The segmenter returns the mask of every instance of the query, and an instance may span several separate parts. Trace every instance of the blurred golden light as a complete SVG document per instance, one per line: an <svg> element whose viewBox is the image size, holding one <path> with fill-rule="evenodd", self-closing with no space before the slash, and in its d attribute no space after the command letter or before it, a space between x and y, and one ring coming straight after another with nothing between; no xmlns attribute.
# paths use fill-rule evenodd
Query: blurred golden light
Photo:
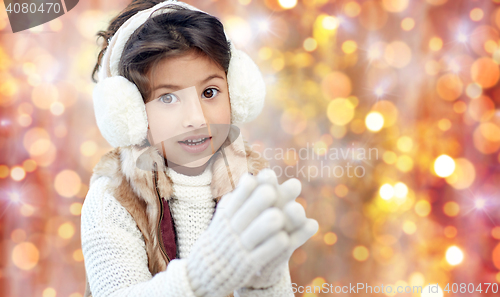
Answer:
<svg viewBox="0 0 500 297"><path fill-rule="evenodd" d="M29 150L30 156L40 156L46 153L50 148L52 144L52 142L50 140L46 139L38 139L30 146Z"/></svg>
<svg viewBox="0 0 500 297"><path fill-rule="evenodd" d="M80 189L81 185L81 179L79 175L75 171L69 170L64 170L59 172L56 177L54 183L54 187L58 194L64 197L68 198L73 196L77 194Z"/></svg>
<svg viewBox="0 0 500 297"><path fill-rule="evenodd" d="M26 175L25 169L19 166L14 166L11 170L10 174L12 179L16 181L20 181L24 179Z"/></svg>
<svg viewBox="0 0 500 297"><path fill-rule="evenodd" d="M399 170L403 172L407 172L411 170L412 169L414 164L413 160L410 156L406 155L402 155L400 156L399 156L396 162L396 166Z"/></svg>
<svg viewBox="0 0 500 297"><path fill-rule="evenodd" d="M278 0L279 3L281 7L283 7L285 9L289 9L294 8L297 4L297 0Z"/></svg>
<svg viewBox="0 0 500 297"><path fill-rule="evenodd" d="M334 245L337 241L337 235L335 233L331 232L327 232L324 236L324 238L323 238L326 245Z"/></svg>
<svg viewBox="0 0 500 297"><path fill-rule="evenodd" d="M454 238L457 234L457 229L453 226L446 226L444 229L444 235L448 238Z"/></svg>
<svg viewBox="0 0 500 297"><path fill-rule="evenodd" d="M85 141L80 147L80 151L82 155L89 157L89 156L93 156L97 151L97 144L93 141Z"/></svg>
<svg viewBox="0 0 500 297"><path fill-rule="evenodd" d="M470 101L468 110L470 115L472 119L482 122L490 120L494 115L496 110L495 108L495 104L488 96L482 95L477 98Z"/></svg>
<svg viewBox="0 0 500 297"><path fill-rule="evenodd" d="M304 263L307 259L307 254L303 249L299 248L293 253L292 258L292 259L295 263L300 264Z"/></svg>
<svg viewBox="0 0 500 297"><path fill-rule="evenodd" d="M53 288L49 287L45 289L44 289L42 293L42 297L56 297L56 290Z"/></svg>
<svg viewBox="0 0 500 297"><path fill-rule="evenodd" d="M32 172L36 170L37 166L36 162L34 160L28 159L23 162L23 167L26 172Z"/></svg>
<svg viewBox="0 0 500 297"><path fill-rule="evenodd" d="M350 127L352 132L356 134L360 134L364 132L365 130L365 124L363 120L361 119L355 119L351 122Z"/></svg>
<svg viewBox="0 0 500 297"><path fill-rule="evenodd" d="M4 165L0 165L0 178L5 178L10 175L10 171L8 166Z"/></svg>
<svg viewBox="0 0 500 297"><path fill-rule="evenodd" d="M71 238L74 234L75 233L75 229L72 223L71 222L68 222L61 224L58 229L58 235L62 238L67 239Z"/></svg>
<svg viewBox="0 0 500 297"><path fill-rule="evenodd" d="M386 10L393 13L400 12L404 10L408 7L409 1L410 0L383 0L383 5Z"/></svg>
<svg viewBox="0 0 500 297"><path fill-rule="evenodd" d="M330 129L330 132L333 137L337 139L340 139L344 137L347 131L346 127L343 125L332 125Z"/></svg>
<svg viewBox="0 0 500 297"><path fill-rule="evenodd" d="M492 253L492 257L493 263L497 269L500 269L500 243L498 243L494 249Z"/></svg>
<svg viewBox="0 0 500 297"><path fill-rule="evenodd" d="M449 156L445 154L443 154L436 158L435 162L434 163L434 170L436 174L440 177L446 177L450 176L454 172L456 165L455 166L455 161Z"/></svg>
<svg viewBox="0 0 500 297"><path fill-rule="evenodd" d="M351 40L348 40L342 43L342 50L344 53L349 54L354 53L357 49L357 44L355 41Z"/></svg>
<svg viewBox="0 0 500 297"><path fill-rule="evenodd" d="M73 252L73 259L77 262L82 262L84 259L82 251L82 249L78 249Z"/></svg>
<svg viewBox="0 0 500 297"><path fill-rule="evenodd" d="M500 226L498 226L494 227L491 231L491 233L492 237L498 240L500 240Z"/></svg>
<svg viewBox="0 0 500 297"><path fill-rule="evenodd" d="M484 14L483 10L479 8L475 8L470 11L470 19L473 21L479 21L483 18Z"/></svg>
<svg viewBox="0 0 500 297"><path fill-rule="evenodd" d="M82 204L77 202L70 204L70 212L71 214L76 216L81 214L81 212Z"/></svg>
<svg viewBox="0 0 500 297"><path fill-rule="evenodd" d="M351 80L347 75L339 71L329 73L326 77L323 78L321 85L323 92L327 98L331 99L335 99L339 97L345 98L349 96L352 90Z"/></svg>
<svg viewBox="0 0 500 297"><path fill-rule="evenodd" d="M26 114L21 114L17 119L18 122L20 126L25 127L27 127L31 125L32 121L32 117Z"/></svg>
<svg viewBox="0 0 500 297"><path fill-rule="evenodd" d="M282 130L291 135L296 135L300 133L305 129L307 125L307 121L305 116L301 110L296 108L291 108L285 110L282 115L280 123L281 123Z"/></svg>
<svg viewBox="0 0 500 297"><path fill-rule="evenodd" d="M54 19L48 23L49 26L52 31L57 32L61 30L63 26L63 25L62 21L59 19Z"/></svg>
<svg viewBox="0 0 500 297"><path fill-rule="evenodd" d="M440 70L440 65L437 61L433 60L431 60L426 62L425 67L426 73L433 76L438 74Z"/></svg>
<svg viewBox="0 0 500 297"><path fill-rule="evenodd" d="M367 114L367 115L365 119L365 124L368 129L373 132L377 132L381 130L383 128L384 124L384 118L382 114L376 111L372 111Z"/></svg>
<svg viewBox="0 0 500 297"><path fill-rule="evenodd" d="M476 171L474 165L468 160L464 158L459 158L455 160L455 170L450 176L446 177L447 183L451 185L453 188L461 190L461 189L465 189L471 186L475 179L476 175Z"/></svg>
<svg viewBox="0 0 500 297"><path fill-rule="evenodd" d="M36 142L41 139L48 140L50 141L50 137L47 131L42 128L36 127L32 128L25 133L23 140L23 145L25 149L29 152L31 148L32 145Z"/></svg>
<svg viewBox="0 0 500 297"><path fill-rule="evenodd" d="M463 261L464 255L461 249L454 245L448 248L446 252L446 259L449 264L453 266L460 264Z"/></svg>
<svg viewBox="0 0 500 297"><path fill-rule="evenodd" d="M427 2L428 3L432 5L438 6L443 4L447 2L449 0L426 0Z"/></svg>
<svg viewBox="0 0 500 297"><path fill-rule="evenodd" d="M484 50L489 53L492 54L497 50L498 46L497 42L496 42L492 40L489 40L484 43ZM494 61L497 62L499 61L494 58Z"/></svg>
<svg viewBox="0 0 500 297"><path fill-rule="evenodd" d="M46 110L50 109L52 103L58 100L59 94L57 88L53 85L48 83L44 83L34 87L32 93L32 100L35 106L41 109Z"/></svg>
<svg viewBox="0 0 500 297"><path fill-rule="evenodd" d="M238 0L238 2L242 5L247 5L251 3L251 0Z"/></svg>
<svg viewBox="0 0 500 297"><path fill-rule="evenodd" d="M29 242L21 242L13 247L11 257L14 265L23 270L30 270L35 267L38 263L39 259L39 252L37 248L33 243Z"/></svg>
<svg viewBox="0 0 500 297"><path fill-rule="evenodd" d="M450 217L454 217L457 216L460 210L460 206L456 202L452 201L448 201L443 207L443 211L446 215Z"/></svg>
<svg viewBox="0 0 500 297"><path fill-rule="evenodd" d="M437 92L440 97L445 100L449 101L453 101L461 95L463 91L463 84L461 79L456 74L448 73L443 75L438 79L436 87Z"/></svg>
<svg viewBox="0 0 500 297"><path fill-rule="evenodd" d="M438 124L438 128L443 131L446 131L450 129L452 124L450 120L446 118L442 118L444 119L439 120Z"/></svg>
<svg viewBox="0 0 500 297"><path fill-rule="evenodd" d="M384 162L388 164L393 164L397 161L397 157L396 153L395 153L391 151L386 151L385 153L384 151L383 158Z"/></svg>
<svg viewBox="0 0 500 297"><path fill-rule="evenodd" d="M232 15L225 19L224 27L227 28L227 32L230 37L236 44L240 44L245 45L251 40L253 34L250 26L248 22L244 19L240 17Z"/></svg>
<svg viewBox="0 0 500 297"><path fill-rule="evenodd" d="M465 102L461 101L458 101L453 104L453 109L455 112L460 114L465 112L467 110L467 106Z"/></svg>
<svg viewBox="0 0 500 297"><path fill-rule="evenodd" d="M484 154L488 154L496 152L500 147L500 127L492 122L488 122L480 124L473 133L473 139L474 145L480 152Z"/></svg>
<svg viewBox="0 0 500 297"><path fill-rule="evenodd" d="M335 187L334 191L337 196L343 198L341 197L345 197L348 193L349 191L347 187L343 184L340 184Z"/></svg>
<svg viewBox="0 0 500 297"><path fill-rule="evenodd" d="M324 278L320 277L317 277L313 279L312 284L313 287L322 287L323 284L327 282L326 281Z"/></svg>
<svg viewBox="0 0 500 297"><path fill-rule="evenodd" d="M358 16L361 11L361 8L359 4L355 1L349 1L351 2L347 2L344 6L344 12L347 16L352 18Z"/></svg>
<svg viewBox="0 0 500 297"><path fill-rule="evenodd" d="M379 190L379 195L380 195L382 199L387 200L391 199L394 195L395 193L394 189L392 185L386 183L381 186Z"/></svg>
<svg viewBox="0 0 500 297"><path fill-rule="evenodd" d="M422 273L418 272L415 272L411 274L409 278L409 284L412 286L421 286L424 284L425 280L425 279Z"/></svg>
<svg viewBox="0 0 500 297"><path fill-rule="evenodd" d="M403 152L410 152L413 146L413 141L410 137L406 136L403 136L398 139L397 144L398 149Z"/></svg>
<svg viewBox="0 0 500 297"><path fill-rule="evenodd" d="M431 207L430 203L426 200L419 200L415 205L415 210L416 214L422 217L428 216L431 211Z"/></svg>
<svg viewBox="0 0 500 297"><path fill-rule="evenodd" d="M379 101L373 105L371 110L374 111L378 112L383 116L384 122L384 127L389 127L395 124L398 116L398 111L396 107L392 102L385 100L381 100Z"/></svg>
<svg viewBox="0 0 500 297"><path fill-rule="evenodd" d="M58 116L56 115L60 115L64 112L65 108L64 105L60 102L52 102L52 104L50 106L50 110L52 114Z"/></svg>
<svg viewBox="0 0 500 297"><path fill-rule="evenodd" d="M283 162L288 166L294 166L298 163L299 159L298 154L293 150L287 150L287 151L284 155Z"/></svg>
<svg viewBox="0 0 500 297"><path fill-rule="evenodd" d="M471 67L471 74L472 80L478 84L484 89L489 88L495 86L499 79L500 75L499 67L497 63L492 59L488 57L481 57L475 61Z"/></svg>
<svg viewBox="0 0 500 297"><path fill-rule="evenodd" d="M260 59L265 60L267 60L271 58L273 53L272 49L268 47L263 47L259 50L258 54Z"/></svg>
<svg viewBox="0 0 500 297"><path fill-rule="evenodd" d="M401 23L401 28L405 31L409 31L413 29L415 25L415 23L414 19L410 17L407 17L403 19Z"/></svg>
<svg viewBox="0 0 500 297"><path fill-rule="evenodd" d="M285 65L285 62L283 57L277 57L272 60L271 65L274 71L278 72L279 71L283 69Z"/></svg>
<svg viewBox="0 0 500 297"><path fill-rule="evenodd" d="M417 227L415 223L411 221L407 220L403 223L403 230L405 233L410 235L415 233L417 229Z"/></svg>
<svg viewBox="0 0 500 297"><path fill-rule="evenodd" d="M16 229L11 232L11 236L10 236L13 242L18 243L25 241L27 236L25 230L21 229Z"/></svg>
<svg viewBox="0 0 500 297"><path fill-rule="evenodd" d="M396 68L402 68L406 66L410 63L412 56L411 48L403 41L394 41L386 46L384 54L384 58L387 63L392 66Z"/></svg>
<svg viewBox="0 0 500 297"><path fill-rule="evenodd" d="M28 217L34 214L35 210L36 209L32 206L28 204L25 203L21 206L20 211L21 215L25 217Z"/></svg>
<svg viewBox="0 0 500 297"><path fill-rule="evenodd" d="M441 38L437 37L434 37L430 39L429 44L429 49L433 51L438 51L442 48L443 44L443 42Z"/></svg>
<svg viewBox="0 0 500 297"><path fill-rule="evenodd" d="M353 250L352 254L353 256L356 260L361 262L367 260L369 256L369 252L367 248L365 246L359 245L361 246L356 246Z"/></svg>
<svg viewBox="0 0 500 297"><path fill-rule="evenodd" d="M361 6L361 11L359 17L359 21L363 27L370 31L374 31L379 29L383 27L387 22L388 16L386 11L379 1L368 0L363 2Z"/></svg>
<svg viewBox="0 0 500 297"><path fill-rule="evenodd" d="M337 29L339 25L339 21L337 17L333 16L325 16L322 21L323 28L324 28L328 30L333 30Z"/></svg>
<svg viewBox="0 0 500 297"><path fill-rule="evenodd" d="M351 121L354 117L355 109L352 103L348 100L344 98L337 98L329 102L327 109L327 115L331 123L338 125L345 125Z"/></svg>
<svg viewBox="0 0 500 297"><path fill-rule="evenodd" d="M403 182L399 182L395 184L394 189L394 196L398 198L404 198L407 196L408 192L408 187Z"/></svg>
<svg viewBox="0 0 500 297"><path fill-rule="evenodd" d="M326 154L328 149L328 145L324 142L323 141L319 141L313 144L313 151L316 155L321 156L325 155Z"/></svg>
<svg viewBox="0 0 500 297"><path fill-rule="evenodd" d="M306 38L303 43L303 46L305 50L310 52L315 50L317 47L317 43L315 39L310 37L308 38Z"/></svg>

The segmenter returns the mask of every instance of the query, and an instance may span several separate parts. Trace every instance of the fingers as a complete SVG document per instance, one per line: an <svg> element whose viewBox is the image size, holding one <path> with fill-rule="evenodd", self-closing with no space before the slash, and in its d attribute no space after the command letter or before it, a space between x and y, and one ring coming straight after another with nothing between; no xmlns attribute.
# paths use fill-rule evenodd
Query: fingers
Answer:
<svg viewBox="0 0 500 297"><path fill-rule="evenodd" d="M242 243L248 250L252 250L259 244L269 237L280 231L283 227L285 222L285 218L283 213L277 208L272 207L267 209L263 212L245 229L241 235L241 239Z"/></svg>
<svg viewBox="0 0 500 297"><path fill-rule="evenodd" d="M280 185L278 187L279 199L277 203L276 207L281 208L286 204L289 202L294 200L300 195L301 191L301 183L298 179L294 178L291 178L284 182Z"/></svg>
<svg viewBox="0 0 500 297"><path fill-rule="evenodd" d="M294 231L300 227L305 223L307 218L303 206L298 203L298 202L292 201L286 204L283 208L283 212L286 218L285 229L289 234Z"/></svg>
<svg viewBox="0 0 500 297"><path fill-rule="evenodd" d="M256 217L260 214L266 209L272 206L275 202L277 198L276 191L271 185L267 184L263 184L258 186L252 193L249 198L244 201L242 206L235 212L231 220L231 226L235 231L239 233L243 232ZM233 199L239 199L235 192L232 196Z"/></svg>
<svg viewBox="0 0 500 297"><path fill-rule="evenodd" d="M258 184L255 178L249 174L244 174L240 179L236 188L230 195L224 195L219 202L219 204L222 203L222 207L224 207L224 212L230 219L237 212L249 197L251 192L255 189Z"/></svg>
<svg viewBox="0 0 500 297"><path fill-rule="evenodd" d="M272 184L277 186L278 184L277 176L273 170L269 168L265 168L261 170L260 170L256 177L258 183L267 183Z"/></svg>
<svg viewBox="0 0 500 297"><path fill-rule="evenodd" d="M301 246L302 245L311 237L318 231L319 226L317 221L313 219L307 219L307 220L303 226L296 231L290 234L290 245L293 250L294 250Z"/></svg>
<svg viewBox="0 0 500 297"><path fill-rule="evenodd" d="M290 246L290 239L288 235L285 231L280 231L271 237L259 245L250 253L250 257L256 262L262 265L262 263L267 263L279 255L287 250Z"/></svg>

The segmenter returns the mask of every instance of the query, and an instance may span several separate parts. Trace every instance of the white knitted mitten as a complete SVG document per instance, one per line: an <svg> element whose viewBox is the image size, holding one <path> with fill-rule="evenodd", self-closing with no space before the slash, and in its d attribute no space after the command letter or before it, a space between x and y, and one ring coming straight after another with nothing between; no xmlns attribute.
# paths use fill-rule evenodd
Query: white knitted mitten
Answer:
<svg viewBox="0 0 500 297"><path fill-rule="evenodd" d="M189 281L195 295L200 297L217 296L225 296L244 285L252 276L272 259L289 249L290 239L287 233L283 230L285 222L285 217L281 210L272 206L276 203L277 195L275 187L267 184L258 185L256 179L249 175L244 175L240 180L235 190L222 197L218 205L210 225L194 244L187 260L187 272ZM263 224L266 228L262 229Z"/></svg>
<svg viewBox="0 0 500 297"><path fill-rule="evenodd" d="M251 278L245 287L258 289L270 287L276 284L283 279L285 273L289 273L287 264L294 251L304 243L317 232L319 226L317 221L306 217L304 208L294 200L299 196L301 189L301 184L299 180L294 178L286 181L278 186L277 178L273 170L267 169L263 169L257 177L259 183L271 184L277 188L279 196L276 202L275 206L282 209L286 217L285 224L285 230L289 233L290 239L290 245L286 251L274 258Z"/></svg>

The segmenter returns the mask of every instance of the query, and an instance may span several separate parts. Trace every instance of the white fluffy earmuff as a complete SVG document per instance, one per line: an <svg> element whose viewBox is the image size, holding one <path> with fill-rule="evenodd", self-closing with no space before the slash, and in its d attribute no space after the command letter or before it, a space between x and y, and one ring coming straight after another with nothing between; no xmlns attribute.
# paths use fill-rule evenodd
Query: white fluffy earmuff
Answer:
<svg viewBox="0 0 500 297"><path fill-rule="evenodd" d="M145 105L142 97L136 85L118 73L118 65L126 43L134 31L142 25L148 18L173 10L167 9L156 10L168 4L179 5L193 10L202 11L190 5L179 1L165 1L145 10L139 12L126 21L117 31L111 39L103 57L98 76L98 82L93 91L93 100L97 125L104 138L114 147L133 145L142 145L147 137L148 123ZM231 57L227 77L231 109L231 123L235 124L249 122L258 116L262 110L266 93L266 88L264 80L258 67L250 57L243 51L236 49L226 33L226 37L230 43Z"/></svg>

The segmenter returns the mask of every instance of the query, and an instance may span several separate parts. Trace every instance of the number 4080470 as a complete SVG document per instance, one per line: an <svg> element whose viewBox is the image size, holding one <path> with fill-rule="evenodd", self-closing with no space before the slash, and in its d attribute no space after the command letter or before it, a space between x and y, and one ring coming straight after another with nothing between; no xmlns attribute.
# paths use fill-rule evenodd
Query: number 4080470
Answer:
<svg viewBox="0 0 500 297"><path fill-rule="evenodd" d="M9 3L9 4L6 8L6 10L9 14L14 13L16 14L21 13L33 13L31 14L38 13L50 13L52 9L53 14L54 13L59 13L61 9L60 4L58 3L42 3L37 7L37 3L21 3L23 4L17 3Z"/></svg>

